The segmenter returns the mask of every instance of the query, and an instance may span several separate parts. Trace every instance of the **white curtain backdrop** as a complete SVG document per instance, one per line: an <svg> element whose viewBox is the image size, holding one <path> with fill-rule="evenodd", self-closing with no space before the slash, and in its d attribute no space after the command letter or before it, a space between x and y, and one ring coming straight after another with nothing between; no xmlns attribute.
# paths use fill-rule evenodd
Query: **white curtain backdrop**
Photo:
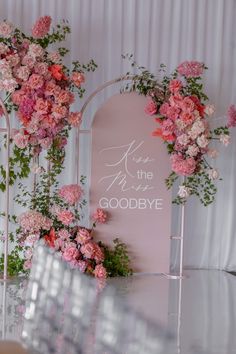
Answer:
<svg viewBox="0 0 236 354"><path fill-rule="evenodd" d="M45 14L50 15L55 23L61 19L68 19L73 30L66 43L71 52L68 58L68 64L73 58L85 62L92 58L97 62L98 68L96 72L87 76L87 95L104 82L120 76L129 71L129 64L121 59L121 54L133 53L137 62L155 73L161 63L166 63L169 72L181 61L193 59L204 61L209 68L205 80L206 90L211 100L216 106L216 112L213 124L224 124L223 116L229 104L236 101L236 0L230 0L49 0L0 0L0 20L7 19L27 32L37 18ZM236 205L234 197L236 193L235 182L236 131L232 131L232 141L229 147L222 149L221 154L216 163L224 180L218 183L219 190L215 204L207 208L202 207L197 200L191 200L187 207L187 214L184 264L188 267L236 270L236 222L235 213ZM75 132L69 143L66 170L61 177L68 182L75 182L77 151L75 147ZM95 111L104 100L112 94L113 89L108 89L95 98L87 112L84 128L89 128ZM178 249L173 243L172 252L172 265L178 264ZM178 221L178 207L173 207L173 232L175 232ZM75 108L81 108L82 102L78 101ZM82 145L86 143L89 137L82 140ZM88 159L84 157L84 164Z"/></svg>

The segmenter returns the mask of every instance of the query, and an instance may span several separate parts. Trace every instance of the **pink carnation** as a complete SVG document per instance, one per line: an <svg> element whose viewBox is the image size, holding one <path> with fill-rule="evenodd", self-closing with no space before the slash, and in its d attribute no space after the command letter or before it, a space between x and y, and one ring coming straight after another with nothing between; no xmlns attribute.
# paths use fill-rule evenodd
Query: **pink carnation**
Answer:
<svg viewBox="0 0 236 354"><path fill-rule="evenodd" d="M70 246L66 247L66 248L63 253L63 259L68 262L72 261L78 258L80 254L80 253L77 248Z"/></svg>
<svg viewBox="0 0 236 354"><path fill-rule="evenodd" d="M230 106L227 113L228 113L228 119L227 126L230 127L235 127L236 125L236 106L234 105L230 105Z"/></svg>
<svg viewBox="0 0 236 354"><path fill-rule="evenodd" d="M86 82L85 81L85 78L83 74L79 72L73 72L72 75L71 79L72 81L75 85L75 86L80 87L82 83Z"/></svg>
<svg viewBox="0 0 236 354"><path fill-rule="evenodd" d="M58 195L66 201L69 205L73 205L78 202L81 197L83 193L83 191L81 187L79 185L75 184L70 184L72 185L66 185L60 188L58 192Z"/></svg>
<svg viewBox="0 0 236 354"><path fill-rule="evenodd" d="M80 112L71 112L69 115L68 120L69 124L70 124L75 127L77 127L81 124L82 118L82 113Z"/></svg>
<svg viewBox="0 0 236 354"><path fill-rule="evenodd" d="M157 113L157 107L155 103L154 104L153 100L149 100L149 101L146 107L145 108L145 113L149 115L155 115L153 114Z"/></svg>
<svg viewBox="0 0 236 354"><path fill-rule="evenodd" d="M65 225L67 226L71 224L72 223L74 219L74 215L71 211L67 210L60 210L57 215L57 219Z"/></svg>
<svg viewBox="0 0 236 354"><path fill-rule="evenodd" d="M188 78L193 77L198 77L202 75L204 67L204 64L197 61L185 61L178 66L177 70L179 73L179 74L184 76Z"/></svg>
<svg viewBox="0 0 236 354"><path fill-rule="evenodd" d="M93 213L92 217L94 221L102 224L106 222L107 218L107 213L105 211L100 208L98 208L94 214Z"/></svg>
<svg viewBox="0 0 236 354"><path fill-rule="evenodd" d="M91 238L90 232L86 229L85 228L81 228L78 232L76 237L76 241L81 244L84 244L88 242Z"/></svg>
<svg viewBox="0 0 236 354"><path fill-rule="evenodd" d="M188 176L193 174L195 170L196 166L196 161L191 157L184 159L183 156L177 154L173 154L171 157L171 160L172 170L178 174L179 175Z"/></svg>
<svg viewBox="0 0 236 354"><path fill-rule="evenodd" d="M102 264L98 264L100 265L96 265L94 272L95 277L100 278L106 278L107 274L106 270Z"/></svg>
<svg viewBox="0 0 236 354"><path fill-rule="evenodd" d="M49 31L51 23L52 20L50 16L45 16L41 17L37 20L32 29L32 36L35 38L41 38L45 36Z"/></svg>

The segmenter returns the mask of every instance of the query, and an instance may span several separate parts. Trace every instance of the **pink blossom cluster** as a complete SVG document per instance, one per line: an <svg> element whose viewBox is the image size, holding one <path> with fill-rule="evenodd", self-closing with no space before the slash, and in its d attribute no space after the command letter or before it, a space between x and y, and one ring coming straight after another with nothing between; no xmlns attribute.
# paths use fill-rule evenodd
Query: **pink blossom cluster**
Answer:
<svg viewBox="0 0 236 354"><path fill-rule="evenodd" d="M227 126L230 127L235 127L236 125L236 106L234 105L230 105L229 109L228 110L228 121Z"/></svg>
<svg viewBox="0 0 236 354"><path fill-rule="evenodd" d="M69 185L66 185L60 188L58 194L58 195L70 205L73 205L77 203L80 199L83 193L83 192L82 188L79 185L73 184Z"/></svg>
<svg viewBox="0 0 236 354"><path fill-rule="evenodd" d="M26 231L37 232L42 229L43 230L48 230L52 227L52 222L49 218L34 210L30 210L21 214L18 218L18 221L23 231Z"/></svg>
<svg viewBox="0 0 236 354"><path fill-rule="evenodd" d="M206 117L212 115L215 108L211 105L207 105L201 102L197 95L192 95L186 94L185 88L188 83L180 77L172 79L169 83L168 94L161 104L158 105L154 97L147 103L146 112L151 115L157 114L156 122L160 125L152 134L161 138L172 147L171 154L171 158L172 170L179 175L189 176L193 174L198 170L204 154L208 153L210 140L210 133L209 124ZM197 77L201 75L204 67L202 63L194 62L184 62L177 69L182 76L189 77Z"/></svg>
<svg viewBox="0 0 236 354"><path fill-rule="evenodd" d="M61 132L68 126L78 126L81 122L81 112L70 112L70 108L74 100L74 95L71 91L74 85L78 87L86 80L81 72L73 72L71 77L68 77L64 66L60 63L60 54L57 52L48 53L41 45L37 44L29 39L20 40L14 36L10 39L0 43L0 91L4 91L11 95L10 97L12 102L16 107L17 115L22 127L14 138L14 142L18 147L23 149L28 145L42 149L48 149L52 144L56 137L60 137ZM38 38L44 37L49 31L51 20L50 16L44 16L37 21L32 30L33 37ZM4 38L10 36L13 31L12 26L5 21L0 24L0 35ZM56 141L60 145L60 139ZM64 138L63 143L67 143Z"/></svg>

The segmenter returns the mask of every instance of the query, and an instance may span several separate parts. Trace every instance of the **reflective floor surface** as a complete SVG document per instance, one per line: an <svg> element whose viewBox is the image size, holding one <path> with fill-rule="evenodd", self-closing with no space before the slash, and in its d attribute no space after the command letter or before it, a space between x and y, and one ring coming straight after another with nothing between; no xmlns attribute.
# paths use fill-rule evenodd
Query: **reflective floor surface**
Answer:
<svg viewBox="0 0 236 354"><path fill-rule="evenodd" d="M186 278L181 281L177 280L171 280L159 275L137 275L127 278L112 279L107 282L115 287L124 301L127 302L151 319L159 323L169 332L173 333L174 337L171 347L166 354L173 354L177 353L186 354L232 354L236 352L236 277L228 273L220 271L194 270L185 270ZM6 283L7 292L6 321L4 329L3 323L2 308L1 312L0 336L7 339L20 340L23 322L24 302L25 290L27 286L27 281L21 278ZM2 304L3 283L0 283L0 299Z"/></svg>

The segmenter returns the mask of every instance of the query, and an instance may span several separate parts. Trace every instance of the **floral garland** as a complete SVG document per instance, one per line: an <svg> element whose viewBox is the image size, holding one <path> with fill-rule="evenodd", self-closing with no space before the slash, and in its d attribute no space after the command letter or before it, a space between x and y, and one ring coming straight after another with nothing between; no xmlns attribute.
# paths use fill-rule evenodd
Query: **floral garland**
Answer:
<svg viewBox="0 0 236 354"><path fill-rule="evenodd" d="M125 89L129 91L133 90L149 97L149 101L144 112L151 116L155 116L155 120L158 124L157 129L153 132L153 136L161 138L164 142L170 155L171 165L172 172L166 180L166 185L169 190L178 179L185 180L179 186L179 191L172 203L183 204L190 195L196 195L205 206L209 205L214 201L217 190L214 182L219 178L219 174L218 170L212 167L208 159L216 158L218 154L217 150L210 148L210 144L212 140L217 140L227 147L230 141L230 136L229 127L236 127L236 110L235 106L230 106L228 113L228 121L227 125L210 130L209 118L214 114L214 105L207 103L208 99L203 90L202 77L204 70L208 68L202 63L195 61L185 61L178 66L170 76L165 75L165 66L161 64L160 71L164 74L161 80L157 80L154 75L143 67L138 67L135 61L131 66L136 66L140 72ZM127 57L132 60L132 55Z"/></svg>

